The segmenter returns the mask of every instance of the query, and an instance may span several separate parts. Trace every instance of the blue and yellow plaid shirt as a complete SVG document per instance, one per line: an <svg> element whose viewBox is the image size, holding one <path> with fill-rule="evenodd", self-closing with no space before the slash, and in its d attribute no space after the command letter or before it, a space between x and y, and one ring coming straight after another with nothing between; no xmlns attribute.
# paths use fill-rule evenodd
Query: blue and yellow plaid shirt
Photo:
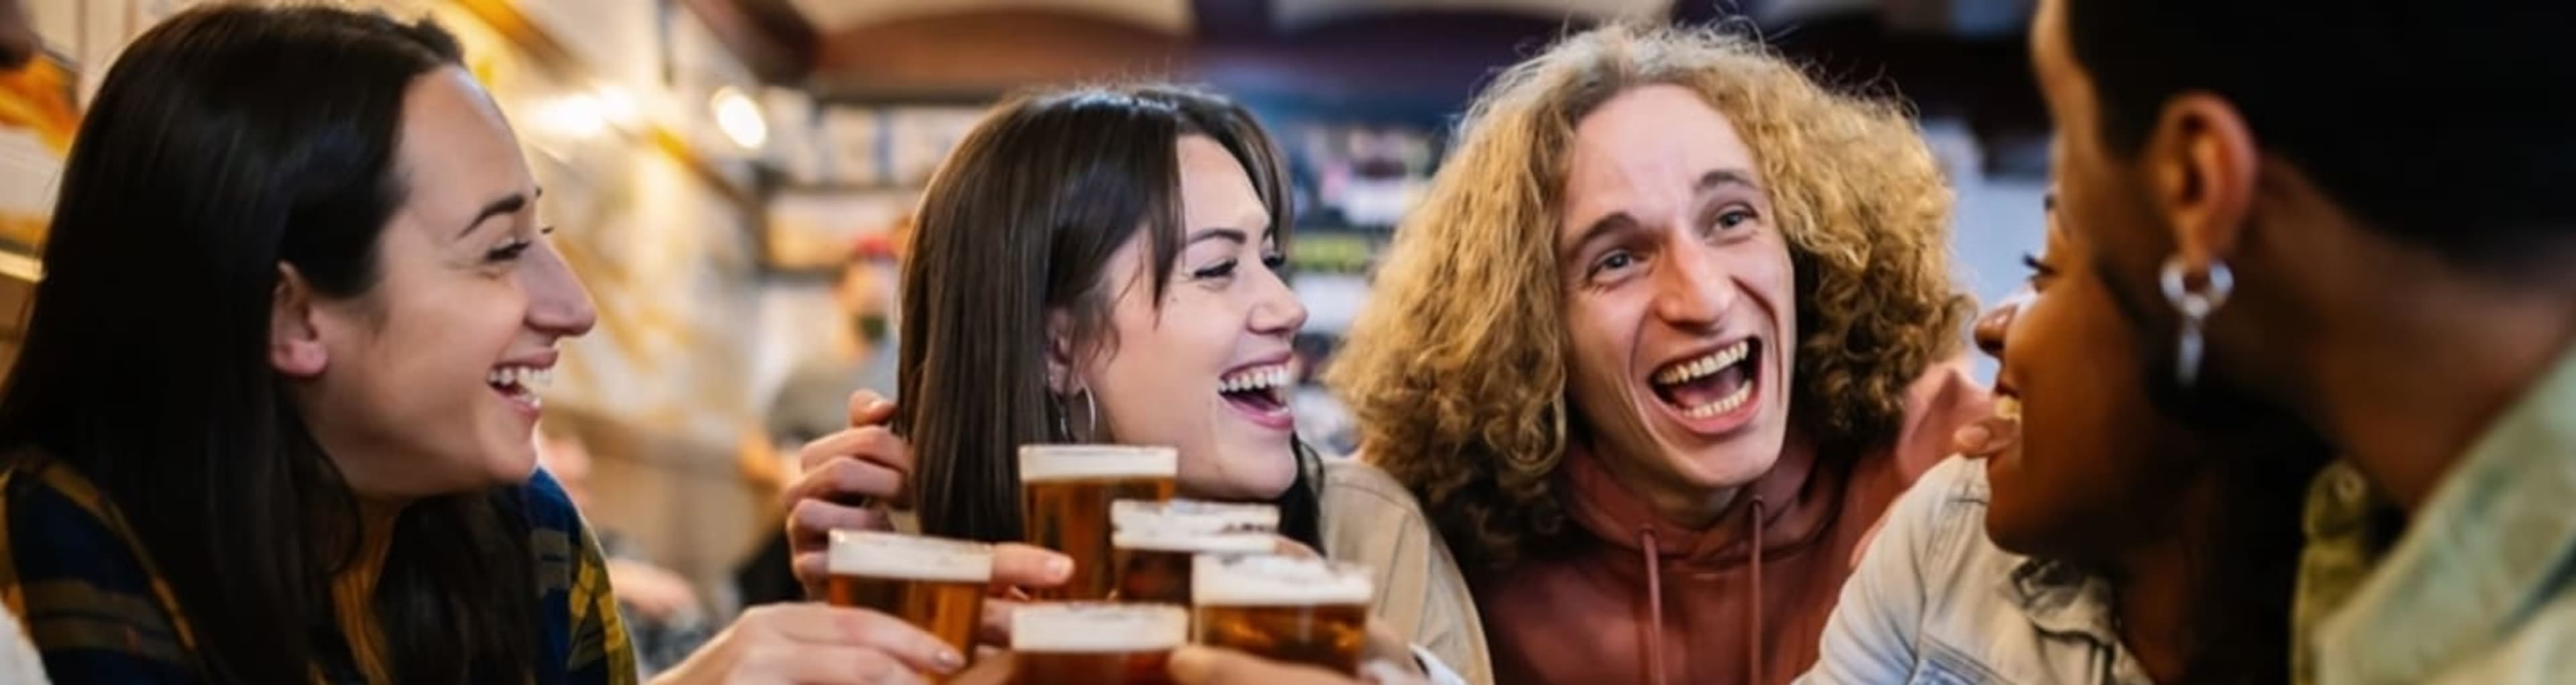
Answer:
<svg viewBox="0 0 2576 685"><path fill-rule="evenodd" d="M0 473L0 598L25 625L53 681L65 683L188 683L201 681L196 641L184 611L110 503L88 481L68 467L47 461ZM536 683L548 685L632 684L638 681L636 662L611 594L602 554L564 490L541 470L527 485L512 489L529 523L540 589L539 636L532 672ZM376 683L386 679L378 635L351 635L345 626L336 644L317 644L316 683ZM349 626L353 617L343 611L341 625Z"/></svg>

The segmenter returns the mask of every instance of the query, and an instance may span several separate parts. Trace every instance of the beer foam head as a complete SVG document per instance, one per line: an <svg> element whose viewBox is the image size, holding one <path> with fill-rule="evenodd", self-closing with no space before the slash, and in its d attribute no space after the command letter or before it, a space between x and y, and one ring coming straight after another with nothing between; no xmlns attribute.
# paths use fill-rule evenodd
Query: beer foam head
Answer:
<svg viewBox="0 0 2576 685"><path fill-rule="evenodd" d="M1027 445L1018 449L1020 474L1023 481L1035 481L1098 478L1171 478L1177 475L1177 452L1171 447L1110 445Z"/></svg>
<svg viewBox="0 0 2576 685"><path fill-rule="evenodd" d="M1113 535L1113 546L1119 549L1169 552L1254 554L1276 552L1279 548L1279 539L1275 534L1251 532L1198 532L1179 530L1138 530L1122 529Z"/></svg>
<svg viewBox="0 0 2576 685"><path fill-rule="evenodd" d="M1118 500L1111 504L1111 519L1117 530L1210 532L1215 533L1276 532L1281 515L1276 505L1232 503L1177 499L1169 501Z"/></svg>
<svg viewBox="0 0 2576 685"><path fill-rule="evenodd" d="M1124 549L1182 552L1266 553L1277 550L1276 532L1280 515L1277 507L1265 504L1246 504L1185 500L1159 501L1120 500L1112 503L1111 516L1114 525L1113 546Z"/></svg>
<svg viewBox="0 0 2576 685"><path fill-rule="evenodd" d="M836 530L830 533L829 567L832 574L936 582L982 583L990 581L993 553L988 544L874 531Z"/></svg>
<svg viewBox="0 0 2576 685"><path fill-rule="evenodd" d="M1280 606L1366 604L1372 600L1373 585L1367 572L1359 567L1313 558L1267 555L1200 554L1193 559L1192 584L1193 601L1202 606Z"/></svg>
<svg viewBox="0 0 2576 685"><path fill-rule="evenodd" d="M1012 611L1012 647L1015 651L1061 653L1147 652L1174 649L1188 642L1189 612L1178 605L1093 603L1041 603L1024 605Z"/></svg>

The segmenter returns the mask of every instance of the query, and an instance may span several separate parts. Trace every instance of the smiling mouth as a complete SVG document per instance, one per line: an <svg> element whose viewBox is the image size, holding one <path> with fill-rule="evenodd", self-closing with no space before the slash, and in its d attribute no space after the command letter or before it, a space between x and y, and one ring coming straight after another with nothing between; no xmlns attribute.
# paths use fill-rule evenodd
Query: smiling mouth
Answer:
<svg viewBox="0 0 2576 685"><path fill-rule="evenodd" d="M1759 358L1760 340L1749 338L1702 356L1666 365L1651 376L1650 385L1655 396L1684 417L1698 419L1725 415L1741 408L1753 397L1758 376L1754 362Z"/></svg>
<svg viewBox="0 0 2576 685"><path fill-rule="evenodd" d="M551 369L531 366L510 365L491 369L487 375L487 385L507 399L533 407L543 405L535 390L551 384L553 373Z"/></svg>
<svg viewBox="0 0 2576 685"><path fill-rule="evenodd" d="M1228 402L1254 414L1270 414L1282 411L1288 407L1287 389L1292 379L1290 369L1285 363L1257 367L1229 374L1220 379L1220 395Z"/></svg>

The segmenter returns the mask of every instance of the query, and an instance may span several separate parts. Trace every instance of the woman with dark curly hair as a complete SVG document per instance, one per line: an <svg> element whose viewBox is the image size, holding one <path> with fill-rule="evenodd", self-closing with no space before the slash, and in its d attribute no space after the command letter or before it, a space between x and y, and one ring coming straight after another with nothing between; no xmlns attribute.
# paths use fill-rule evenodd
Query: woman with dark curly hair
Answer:
<svg viewBox="0 0 2576 685"><path fill-rule="evenodd" d="M1784 683L1808 667L1859 542L1913 476L1945 453L1953 426L1985 414L1985 399L1957 365L1972 304L1952 279L1947 226L1950 198L1927 148L1899 107L1830 93L1751 40L1719 32L1613 26L1581 33L1505 73L1474 104L1453 157L1403 228L1332 378L1361 420L1363 456L1412 489L1459 558L1480 610L1499 683ZM1379 525L1423 527L1421 519L1389 517Z"/></svg>

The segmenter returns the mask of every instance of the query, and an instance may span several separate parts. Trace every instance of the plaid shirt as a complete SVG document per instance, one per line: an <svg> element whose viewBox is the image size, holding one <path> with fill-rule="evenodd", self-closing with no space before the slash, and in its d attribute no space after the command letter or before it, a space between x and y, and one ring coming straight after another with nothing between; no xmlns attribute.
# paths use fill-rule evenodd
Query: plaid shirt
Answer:
<svg viewBox="0 0 2576 685"><path fill-rule="evenodd" d="M55 682L200 683L198 645L182 607L115 510L95 487L69 468L49 461L0 473L0 598L25 625ZM549 685L627 685L638 682L635 658L617 613L599 549L562 488L541 469L527 485L495 493L526 514L537 563L540 639L533 666L534 682ZM315 643L315 683L369 683L346 635Z"/></svg>

